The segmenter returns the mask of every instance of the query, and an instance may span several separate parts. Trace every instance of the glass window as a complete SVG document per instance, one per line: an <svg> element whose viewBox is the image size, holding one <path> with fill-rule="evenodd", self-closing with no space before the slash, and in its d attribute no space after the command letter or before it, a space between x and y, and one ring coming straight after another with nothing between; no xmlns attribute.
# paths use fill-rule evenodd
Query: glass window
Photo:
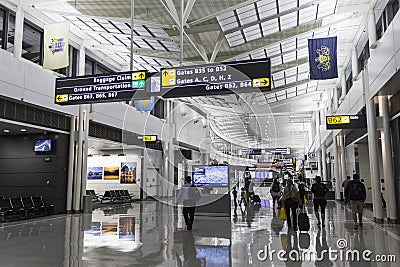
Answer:
<svg viewBox="0 0 400 267"><path fill-rule="evenodd" d="M40 30L26 23L24 23L23 30L22 53L22 58L24 58L37 64L42 65L42 56L43 48L42 44L43 32Z"/></svg>
<svg viewBox="0 0 400 267"><path fill-rule="evenodd" d="M0 9L0 47L3 48L4 48L4 44L5 36L4 37L6 30L5 32L5 28L6 22L5 24L6 16L6 12L4 10Z"/></svg>
<svg viewBox="0 0 400 267"><path fill-rule="evenodd" d="M397 1L393 1L392 5L392 9L393 15L392 14L393 18L394 18L397 13L399 9L399 2L396 0Z"/></svg>
<svg viewBox="0 0 400 267"><path fill-rule="evenodd" d="M105 74L112 73L112 71L105 67L97 63L96 62L96 67L95 74Z"/></svg>
<svg viewBox="0 0 400 267"><path fill-rule="evenodd" d="M95 72L93 70L94 68L94 61L93 61L90 59L86 57L85 62L85 75L91 75Z"/></svg>
<svg viewBox="0 0 400 267"><path fill-rule="evenodd" d="M7 40L7 51L11 52L12 54L14 51L14 46L15 28L15 16L10 14L8 22Z"/></svg>

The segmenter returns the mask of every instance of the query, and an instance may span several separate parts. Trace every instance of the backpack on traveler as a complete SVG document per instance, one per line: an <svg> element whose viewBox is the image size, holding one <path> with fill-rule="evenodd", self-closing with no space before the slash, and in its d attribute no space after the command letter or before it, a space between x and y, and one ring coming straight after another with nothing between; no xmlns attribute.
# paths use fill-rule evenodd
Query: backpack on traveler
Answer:
<svg viewBox="0 0 400 267"><path fill-rule="evenodd" d="M352 182L350 185L349 196L350 200L354 200L356 201L360 200L364 200L366 195L364 185L359 181L352 181Z"/></svg>
<svg viewBox="0 0 400 267"><path fill-rule="evenodd" d="M280 187L278 183L273 183L272 190L271 188L272 192L280 192L281 191Z"/></svg>

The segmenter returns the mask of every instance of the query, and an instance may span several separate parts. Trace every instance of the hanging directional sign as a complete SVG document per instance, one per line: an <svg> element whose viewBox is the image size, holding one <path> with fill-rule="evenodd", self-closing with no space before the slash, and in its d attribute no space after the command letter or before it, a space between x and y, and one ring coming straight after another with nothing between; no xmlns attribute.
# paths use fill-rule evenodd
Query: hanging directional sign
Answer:
<svg viewBox="0 0 400 267"><path fill-rule="evenodd" d="M146 71L133 71L127 72L108 74L61 78L56 78L55 95L55 103L61 105L69 105L95 103L106 102L114 102L130 100L137 91L144 91L146 86Z"/></svg>
<svg viewBox="0 0 400 267"><path fill-rule="evenodd" d="M271 91L271 66L270 59L259 59L261 60L243 61L239 61L227 63L219 63L184 67L163 69L161 72L161 93L163 97L168 98L223 94L242 93L260 91Z"/></svg>
<svg viewBox="0 0 400 267"><path fill-rule="evenodd" d="M334 129L351 129L362 128L366 128L367 124L366 119L364 115L338 115L336 116L326 116L326 126L327 130Z"/></svg>

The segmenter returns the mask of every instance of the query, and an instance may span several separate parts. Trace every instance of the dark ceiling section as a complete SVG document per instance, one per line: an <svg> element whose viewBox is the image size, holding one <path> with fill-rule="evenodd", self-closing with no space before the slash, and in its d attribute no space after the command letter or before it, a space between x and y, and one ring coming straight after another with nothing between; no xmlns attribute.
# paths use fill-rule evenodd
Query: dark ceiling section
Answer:
<svg viewBox="0 0 400 267"><path fill-rule="evenodd" d="M42 108L36 106L30 105L24 102L10 99L4 97L0 97L0 118L16 121L49 128L70 132L70 116L60 113L52 111L48 109Z"/></svg>

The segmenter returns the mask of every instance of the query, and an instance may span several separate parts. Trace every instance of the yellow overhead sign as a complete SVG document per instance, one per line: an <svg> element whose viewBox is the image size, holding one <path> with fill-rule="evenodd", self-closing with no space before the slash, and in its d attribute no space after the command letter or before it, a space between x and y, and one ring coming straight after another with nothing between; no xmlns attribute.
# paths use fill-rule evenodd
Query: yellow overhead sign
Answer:
<svg viewBox="0 0 400 267"><path fill-rule="evenodd" d="M270 84L270 79L268 78L260 78L256 79L253 79L252 82L252 87L268 87Z"/></svg>
<svg viewBox="0 0 400 267"><path fill-rule="evenodd" d="M332 125L349 124L350 124L350 116L329 116L325 119L327 120L327 124Z"/></svg>
<svg viewBox="0 0 400 267"><path fill-rule="evenodd" d="M143 139L141 139L145 142L153 142L157 141L157 136L155 135L146 135L148 136L143 136Z"/></svg>
<svg viewBox="0 0 400 267"><path fill-rule="evenodd" d="M132 75L132 80L144 80L145 78L145 72L133 72Z"/></svg>
<svg viewBox="0 0 400 267"><path fill-rule="evenodd" d="M164 69L166 70L162 70L162 86L175 86L176 84L176 69Z"/></svg>
<svg viewBox="0 0 400 267"><path fill-rule="evenodd" d="M68 94L62 94L60 95L56 95L56 101L57 103L62 102L68 102Z"/></svg>

